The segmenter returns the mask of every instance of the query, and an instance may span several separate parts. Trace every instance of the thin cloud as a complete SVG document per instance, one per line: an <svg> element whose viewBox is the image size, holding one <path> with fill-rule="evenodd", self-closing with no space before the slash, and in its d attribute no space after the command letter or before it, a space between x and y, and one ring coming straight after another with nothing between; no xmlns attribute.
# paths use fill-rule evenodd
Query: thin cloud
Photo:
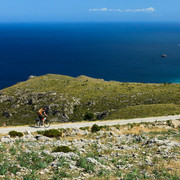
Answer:
<svg viewBox="0 0 180 180"><path fill-rule="evenodd" d="M96 9L89 9L89 11L94 11L109 12L153 12L156 10L152 7L148 7L150 8L135 9L110 9L106 8Z"/></svg>

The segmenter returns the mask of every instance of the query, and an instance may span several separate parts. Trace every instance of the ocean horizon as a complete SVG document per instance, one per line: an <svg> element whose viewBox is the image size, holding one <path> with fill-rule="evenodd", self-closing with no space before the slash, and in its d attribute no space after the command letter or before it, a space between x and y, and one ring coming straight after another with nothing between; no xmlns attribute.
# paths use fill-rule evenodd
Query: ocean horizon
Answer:
<svg viewBox="0 0 180 180"><path fill-rule="evenodd" d="M40 76L46 74L60 74L75 77L82 75L109 80L124 82L160 83L180 83L180 23L139 23L141 22L131 23L120 22L118 23L0 23L0 64L1 68L0 75L0 90L18 82L27 80L30 75ZM162 54L166 54L168 58L161 58Z"/></svg>

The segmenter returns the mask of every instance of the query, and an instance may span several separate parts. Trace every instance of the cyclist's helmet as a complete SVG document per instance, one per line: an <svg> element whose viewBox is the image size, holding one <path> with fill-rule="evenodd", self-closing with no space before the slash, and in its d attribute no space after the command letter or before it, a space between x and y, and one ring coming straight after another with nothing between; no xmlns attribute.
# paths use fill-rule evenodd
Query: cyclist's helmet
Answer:
<svg viewBox="0 0 180 180"><path fill-rule="evenodd" d="M49 109L50 108L46 105L46 107L45 105L43 109L45 110L46 114L47 113Z"/></svg>

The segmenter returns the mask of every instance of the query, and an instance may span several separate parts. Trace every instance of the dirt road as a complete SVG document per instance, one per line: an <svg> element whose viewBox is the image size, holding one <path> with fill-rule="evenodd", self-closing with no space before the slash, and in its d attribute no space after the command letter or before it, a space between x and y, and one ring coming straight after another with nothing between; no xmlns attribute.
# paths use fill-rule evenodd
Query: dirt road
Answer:
<svg viewBox="0 0 180 180"><path fill-rule="evenodd" d="M101 126L104 125L118 125L116 124L122 125L130 123L134 123L149 122L161 121L174 120L180 119L180 115L175 115L173 116L168 116L156 117L142 118L132 119L122 120L124 119L119 120L115 120L97 121L86 122L68 123L56 124L52 125L48 128L46 129L50 129L67 128L78 128L82 127L91 126L94 124L97 124ZM37 128L30 126L16 126L12 127L1 127L0 130L0 134L9 134L7 133L13 130L21 132L27 132L25 131L34 132L38 130L45 130L45 128L43 127Z"/></svg>

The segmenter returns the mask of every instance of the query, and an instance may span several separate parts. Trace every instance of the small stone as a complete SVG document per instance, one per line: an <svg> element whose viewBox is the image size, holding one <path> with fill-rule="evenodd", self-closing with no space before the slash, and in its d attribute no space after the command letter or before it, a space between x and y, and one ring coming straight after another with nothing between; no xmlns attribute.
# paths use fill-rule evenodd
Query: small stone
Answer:
<svg viewBox="0 0 180 180"><path fill-rule="evenodd" d="M48 169L44 169L44 172L47 173L50 171Z"/></svg>
<svg viewBox="0 0 180 180"><path fill-rule="evenodd" d="M31 132L29 131L25 132L29 135L31 135Z"/></svg>
<svg viewBox="0 0 180 180"><path fill-rule="evenodd" d="M52 141L52 139L45 136L37 135L35 138L39 141Z"/></svg>
<svg viewBox="0 0 180 180"><path fill-rule="evenodd" d="M71 169L75 169L78 168L74 165L70 164L69 167Z"/></svg>
<svg viewBox="0 0 180 180"><path fill-rule="evenodd" d="M134 138L137 142L141 142L143 140L141 136L134 136Z"/></svg>
<svg viewBox="0 0 180 180"><path fill-rule="evenodd" d="M143 163L142 162L138 162L139 167L140 166L143 166Z"/></svg>
<svg viewBox="0 0 180 180"><path fill-rule="evenodd" d="M120 165L115 166L119 169L123 169L124 168Z"/></svg>
<svg viewBox="0 0 180 180"><path fill-rule="evenodd" d="M16 174L17 176L21 176L22 173L21 172L17 172Z"/></svg>
<svg viewBox="0 0 180 180"><path fill-rule="evenodd" d="M147 165L152 166L153 166L152 160L151 157L147 156L145 161Z"/></svg>
<svg viewBox="0 0 180 180"><path fill-rule="evenodd" d="M173 171L173 168L168 167L166 170L169 171Z"/></svg>
<svg viewBox="0 0 180 180"><path fill-rule="evenodd" d="M43 153L46 154L50 155L50 152L47 150L43 150Z"/></svg>
<svg viewBox="0 0 180 180"><path fill-rule="evenodd" d="M31 75L27 78L29 79L27 80L36 78L36 76L35 75Z"/></svg>
<svg viewBox="0 0 180 180"><path fill-rule="evenodd" d="M3 136L6 138L10 138L10 135L5 135L7 136Z"/></svg>
<svg viewBox="0 0 180 180"><path fill-rule="evenodd" d="M78 131L77 135L84 136L88 134L87 131L79 130L79 133Z"/></svg>
<svg viewBox="0 0 180 180"><path fill-rule="evenodd" d="M144 128L146 127L142 124L138 127L143 128Z"/></svg>
<svg viewBox="0 0 180 180"><path fill-rule="evenodd" d="M7 143L12 141L12 139L8 137L5 136L1 138L1 142L3 142Z"/></svg>
<svg viewBox="0 0 180 180"><path fill-rule="evenodd" d="M92 158L87 158L87 161L96 165L99 165L100 164L96 159Z"/></svg>
<svg viewBox="0 0 180 180"><path fill-rule="evenodd" d="M180 120L172 120L172 125L173 123L174 128L176 128L180 127Z"/></svg>
<svg viewBox="0 0 180 180"><path fill-rule="evenodd" d="M45 173L42 171L40 171L39 174L42 175Z"/></svg>

